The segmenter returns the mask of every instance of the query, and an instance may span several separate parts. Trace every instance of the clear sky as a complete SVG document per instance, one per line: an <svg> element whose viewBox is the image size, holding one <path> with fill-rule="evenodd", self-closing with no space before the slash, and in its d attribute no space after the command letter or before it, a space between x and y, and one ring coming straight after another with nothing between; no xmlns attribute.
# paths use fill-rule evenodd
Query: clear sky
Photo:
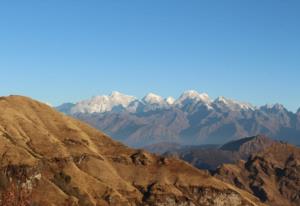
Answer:
<svg viewBox="0 0 300 206"><path fill-rule="evenodd" d="M259 105L280 102L292 111L300 107L300 1L296 0L171 0L85 0L34 0L9 0L0 2L0 95L17 94L29 96L55 105L65 102L73 102L99 94L107 94L115 90L140 97L149 92L154 92L164 96L179 96L182 91L192 89L208 93L211 97L224 96Z"/></svg>

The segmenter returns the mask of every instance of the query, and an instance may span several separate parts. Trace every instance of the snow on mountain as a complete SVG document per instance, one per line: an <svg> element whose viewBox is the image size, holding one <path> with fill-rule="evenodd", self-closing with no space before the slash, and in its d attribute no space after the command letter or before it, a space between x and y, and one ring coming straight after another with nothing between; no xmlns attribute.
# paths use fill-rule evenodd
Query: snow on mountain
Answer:
<svg viewBox="0 0 300 206"><path fill-rule="evenodd" d="M67 103L57 107L58 110L63 112L72 114L81 113L102 113L112 111L116 111L114 112L125 110L131 113L134 113L140 111L147 111L151 110L164 109L174 107L181 109L184 111L192 111L188 109L196 108L199 106L205 106L207 109L212 110L217 109L226 112L231 111L252 110L250 111L261 110L267 112L282 112L286 111L283 105L279 104L270 105L266 105L259 107L252 106L251 104L238 101L227 98L221 96L213 100L205 93L199 93L194 90L189 90L182 93L179 98L175 100L173 97L165 98L156 94L150 93L141 99L137 99L136 97L128 95L123 94L119 92L112 92L111 95L104 95L92 97L91 99L84 100L74 104ZM300 108L297 113L300 114Z"/></svg>
<svg viewBox="0 0 300 206"><path fill-rule="evenodd" d="M197 91L193 90L190 90L183 92L181 96L175 101L174 105L184 110L189 110L189 108L194 108L192 107L198 104L204 105L208 110L212 109L211 105L212 101L208 95L209 94L203 93L198 93Z"/></svg>
<svg viewBox="0 0 300 206"><path fill-rule="evenodd" d="M174 104L176 100L172 97L171 96L167 98L166 97L165 101L167 104L172 105Z"/></svg>
<svg viewBox="0 0 300 206"><path fill-rule="evenodd" d="M212 103L211 102L211 100L207 93L198 93L197 91L193 90L189 90L182 93L182 94L175 102L176 105L183 105L185 102L190 101L195 101L202 102L208 104Z"/></svg>
<svg viewBox="0 0 300 206"><path fill-rule="evenodd" d="M126 108L123 108L127 111L131 113L133 113L137 112L140 107L144 105L143 104L140 100L137 99L131 102L130 103Z"/></svg>
<svg viewBox="0 0 300 206"><path fill-rule="evenodd" d="M132 96L127 95L114 91L116 92L112 92L112 94L108 96L106 95L93 97L90 99L79 102L71 109L71 113L73 114L78 113L101 113L111 111L114 107L119 106L126 108L131 103L136 100L136 98Z"/></svg>
<svg viewBox="0 0 300 206"><path fill-rule="evenodd" d="M233 111L246 110L255 110L255 107L248 103L243 103L235 100L229 99L221 96L214 100L214 105L218 107L220 109L225 109Z"/></svg>
<svg viewBox="0 0 300 206"><path fill-rule="evenodd" d="M162 105L166 103L164 100L164 98L158 95L153 93L150 93L146 95L142 100L145 104L153 104Z"/></svg>
<svg viewBox="0 0 300 206"><path fill-rule="evenodd" d="M165 98L156 94L150 93L141 99L115 92L110 95L97 96L87 100L81 101L76 104L67 104L56 107L57 110L73 116L85 121L126 143L137 146L164 141L181 141L185 144L219 143L243 136L249 136L254 134L263 133L275 138L279 139L283 136L288 136L293 135L288 141L299 144L300 126L300 109L297 114L289 111L279 104L255 107L250 104L241 102L223 97L219 97L213 100L205 93L199 93L193 90L182 92L182 95L176 100L171 97Z"/></svg>
<svg viewBox="0 0 300 206"><path fill-rule="evenodd" d="M275 103L277 104L267 104L263 106L260 107L261 110L272 112L282 112L286 110L284 106L281 104Z"/></svg>
<svg viewBox="0 0 300 206"><path fill-rule="evenodd" d="M158 109L162 109L169 108L170 106L163 97L162 97L158 95L153 93L148 93L144 98L143 97L141 101L143 104L143 108L142 108L144 112L158 110Z"/></svg>

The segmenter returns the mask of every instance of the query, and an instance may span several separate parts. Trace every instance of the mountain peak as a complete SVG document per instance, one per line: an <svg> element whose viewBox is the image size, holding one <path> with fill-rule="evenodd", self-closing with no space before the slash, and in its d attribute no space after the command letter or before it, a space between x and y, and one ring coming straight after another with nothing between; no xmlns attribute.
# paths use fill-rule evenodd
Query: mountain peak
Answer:
<svg viewBox="0 0 300 206"><path fill-rule="evenodd" d="M175 99L174 98L170 96L171 97L166 98L165 100L169 105L173 105L175 101Z"/></svg>
<svg viewBox="0 0 300 206"><path fill-rule="evenodd" d="M254 108L251 104L247 103L240 102L238 101L223 97L224 96L220 96L214 100L214 103L218 106L224 107L231 110L250 110L254 110Z"/></svg>
<svg viewBox="0 0 300 206"><path fill-rule="evenodd" d="M127 95L114 91L116 92L112 92L110 96L105 95L99 96L95 96L90 99L81 101L76 104L71 110L72 115L73 114L78 113L99 113L111 111L114 107L119 106L126 107L132 102L136 100L136 98L132 96Z"/></svg>
<svg viewBox="0 0 300 206"><path fill-rule="evenodd" d="M274 104L268 104L261 106L261 109L265 110L269 110L279 112L277 111L282 111L286 110L284 106L281 104L278 103Z"/></svg>
<svg viewBox="0 0 300 206"><path fill-rule="evenodd" d="M163 104L164 102L164 101L163 97L160 96L156 94L150 92L150 93L147 94L142 100L143 102L151 104Z"/></svg>
<svg viewBox="0 0 300 206"><path fill-rule="evenodd" d="M216 98L215 101L216 102L220 102L227 103L229 99L226 98L222 96L220 96Z"/></svg>
<svg viewBox="0 0 300 206"><path fill-rule="evenodd" d="M203 100L210 100L209 97L210 96L206 93L200 93L195 90L186 90L188 91L184 91L182 95L183 96L188 97L194 99L201 98Z"/></svg>
<svg viewBox="0 0 300 206"><path fill-rule="evenodd" d="M182 105L183 103L188 101L189 102L191 101L202 102L206 104L210 104L211 102L211 100L207 93L200 93L194 90L186 90L188 91L184 91L180 97L176 100L176 104Z"/></svg>
<svg viewBox="0 0 300 206"><path fill-rule="evenodd" d="M183 95L196 96L200 94L195 90L187 90L183 92Z"/></svg>
<svg viewBox="0 0 300 206"><path fill-rule="evenodd" d="M122 103L126 102L130 102L136 100L136 97L124 94L117 91L113 91L110 96L110 98L116 100L116 101L120 101Z"/></svg>

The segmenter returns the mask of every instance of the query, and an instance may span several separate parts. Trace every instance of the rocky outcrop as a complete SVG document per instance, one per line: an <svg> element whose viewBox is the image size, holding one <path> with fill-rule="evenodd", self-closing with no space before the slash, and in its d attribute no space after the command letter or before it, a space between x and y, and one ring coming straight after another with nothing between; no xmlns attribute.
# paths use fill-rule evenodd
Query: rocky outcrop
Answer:
<svg viewBox="0 0 300 206"><path fill-rule="evenodd" d="M280 206L284 205L289 206L293 206L300 205L300 149L296 147L286 144L275 144L264 151L256 155L251 156L247 161L241 161L237 164L234 165L226 164L222 166L215 171L215 176L219 178L220 180L225 181L250 192L256 196L263 202L267 203L267 205L276 206Z"/></svg>

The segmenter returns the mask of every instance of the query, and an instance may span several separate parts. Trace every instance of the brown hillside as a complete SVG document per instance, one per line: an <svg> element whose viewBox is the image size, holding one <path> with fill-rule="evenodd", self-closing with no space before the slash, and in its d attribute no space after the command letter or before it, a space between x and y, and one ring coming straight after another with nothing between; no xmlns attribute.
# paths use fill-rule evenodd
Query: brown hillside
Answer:
<svg viewBox="0 0 300 206"><path fill-rule="evenodd" d="M51 205L65 206L74 205L173 205L204 205L228 206L241 205L262 205L256 198L248 193L215 178L206 173L196 169L180 160L168 159L153 155L144 151L131 149L119 143L112 140L104 134L93 128L81 122L66 116L54 110L46 105L25 97L18 96L0 97L0 153L1 157L0 190L3 195L11 183L15 179L19 189L25 189L31 192L30 201L36 205L46 206ZM5 205L2 199L1 205Z"/></svg>

